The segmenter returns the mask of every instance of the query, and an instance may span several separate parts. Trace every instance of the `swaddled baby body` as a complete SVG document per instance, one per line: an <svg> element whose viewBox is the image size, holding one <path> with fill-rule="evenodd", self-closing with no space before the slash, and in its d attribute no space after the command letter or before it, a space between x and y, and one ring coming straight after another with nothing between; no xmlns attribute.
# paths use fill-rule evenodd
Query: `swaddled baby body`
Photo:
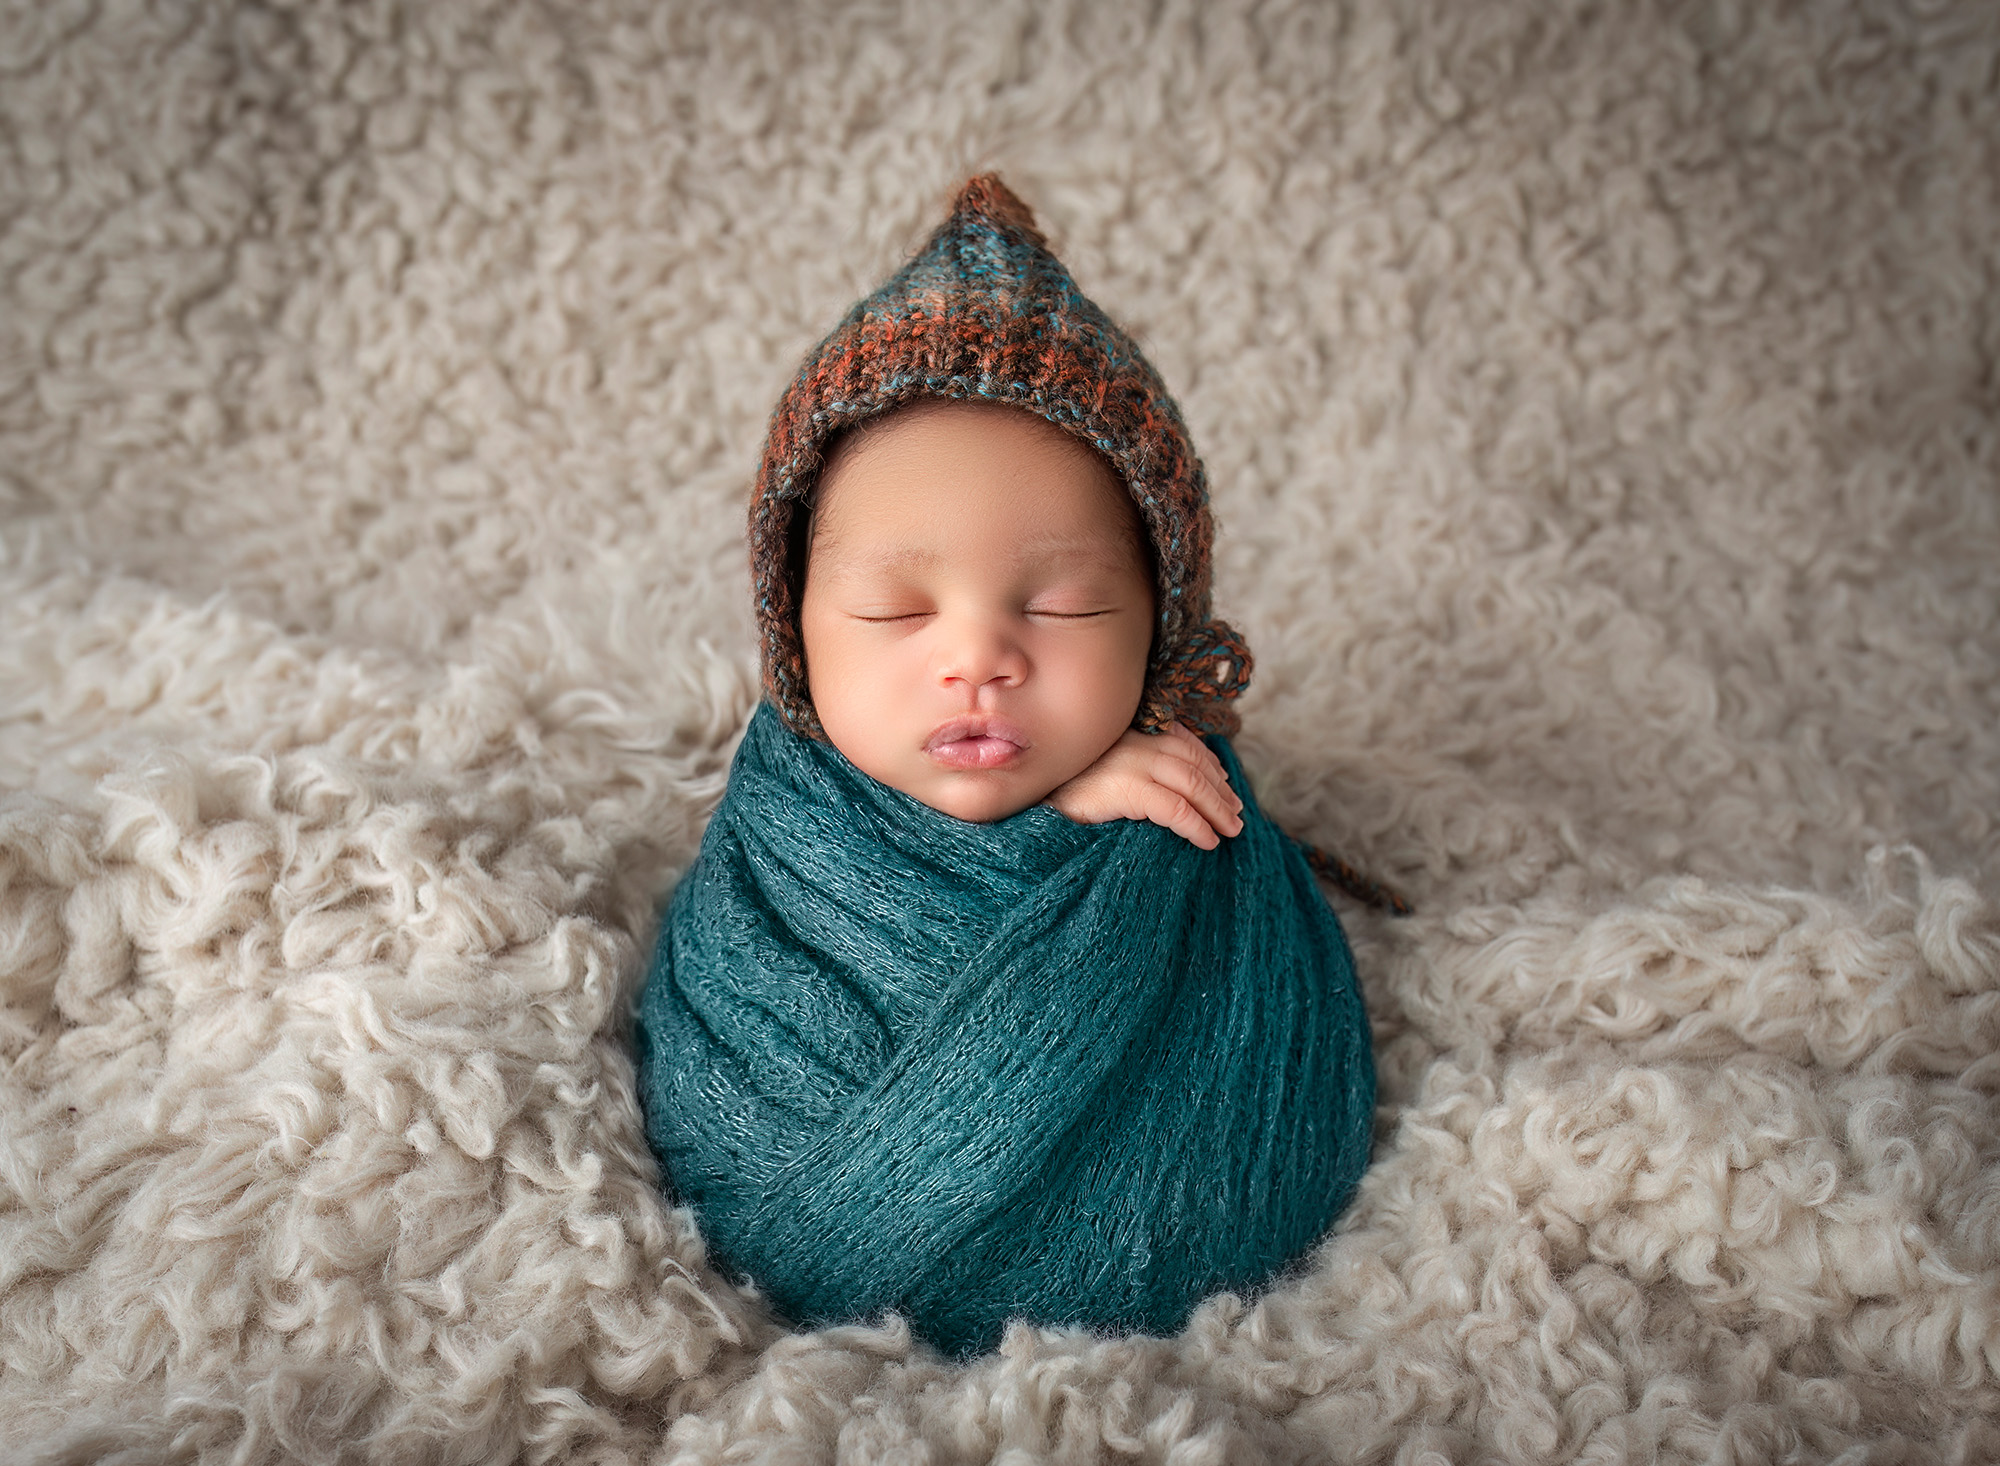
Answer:
<svg viewBox="0 0 2000 1466"><path fill-rule="evenodd" d="M641 1101L670 1192L692 1206L713 1253L797 1323L820 1324L899 1310L932 1343L957 1354L991 1346L1006 1319L1118 1329L1174 1330L1209 1292L1257 1286L1324 1233L1367 1163L1374 1088L1368 1034L1344 937L1295 847L1254 807L1226 737L1250 661L1240 637L1208 614L1210 525L1201 470L1170 397L1130 340L1077 291L1019 203L990 175L968 183L946 225L812 355L775 415L751 519L768 703L753 718L699 857L673 896L640 1008Z"/></svg>

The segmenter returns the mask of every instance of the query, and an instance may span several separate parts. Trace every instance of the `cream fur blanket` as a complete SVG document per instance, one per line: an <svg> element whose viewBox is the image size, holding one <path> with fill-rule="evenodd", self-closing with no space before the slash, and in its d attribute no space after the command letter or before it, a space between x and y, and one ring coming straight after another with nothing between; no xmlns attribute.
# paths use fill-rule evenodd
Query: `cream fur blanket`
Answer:
<svg viewBox="0 0 2000 1466"><path fill-rule="evenodd" d="M729 6L676 1L4 1L0 49L0 1457L13 1462L1996 1461L2000 1439L2000 11L1988 4L1156 3ZM993 165L1031 202L1086 290L1143 334L1209 462L1221 532L1218 603L1260 655L1241 750L1276 818L1407 889L1421 914L1397 924L1349 908L1385 1081L1375 1166L1341 1230L1268 1297L1214 1300L1180 1339L1111 1341L1017 1329L998 1356L947 1369L892 1323L793 1338L711 1270L642 1148L622 1028L660 900L689 858L755 694L741 521L765 415L804 349L932 225L960 177Z"/></svg>

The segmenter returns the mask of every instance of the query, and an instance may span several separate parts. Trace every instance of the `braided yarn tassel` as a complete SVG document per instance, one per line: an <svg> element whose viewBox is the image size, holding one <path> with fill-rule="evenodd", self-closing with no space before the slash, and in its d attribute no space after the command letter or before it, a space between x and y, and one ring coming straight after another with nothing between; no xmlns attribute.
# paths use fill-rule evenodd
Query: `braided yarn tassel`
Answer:
<svg viewBox="0 0 2000 1466"><path fill-rule="evenodd" d="M1413 915L1414 908L1406 899L1390 888L1365 876L1344 860L1307 842L1293 838L1314 872L1337 886L1349 895L1373 909L1384 910L1397 917Z"/></svg>

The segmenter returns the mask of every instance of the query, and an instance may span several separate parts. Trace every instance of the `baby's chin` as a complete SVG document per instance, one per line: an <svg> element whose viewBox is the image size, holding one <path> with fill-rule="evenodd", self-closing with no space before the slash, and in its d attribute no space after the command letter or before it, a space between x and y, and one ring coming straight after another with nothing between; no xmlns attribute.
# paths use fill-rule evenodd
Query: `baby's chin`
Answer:
<svg viewBox="0 0 2000 1466"><path fill-rule="evenodd" d="M1058 741L1024 751L996 767L955 767L922 751L868 746L845 748L834 738L835 745L860 771L940 812L973 823L994 823L1041 803L1091 762L1078 750Z"/></svg>
<svg viewBox="0 0 2000 1466"><path fill-rule="evenodd" d="M1061 783L1048 783L1023 771L1011 776L1008 770L960 772L956 771L900 780L882 780L928 806L960 820L977 823L989 823L1009 817L1044 801Z"/></svg>

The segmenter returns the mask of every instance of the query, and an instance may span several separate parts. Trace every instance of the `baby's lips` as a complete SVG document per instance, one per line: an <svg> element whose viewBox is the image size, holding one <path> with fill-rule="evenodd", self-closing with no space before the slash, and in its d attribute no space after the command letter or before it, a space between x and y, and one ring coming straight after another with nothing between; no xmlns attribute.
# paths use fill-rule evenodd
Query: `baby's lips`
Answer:
<svg viewBox="0 0 2000 1466"><path fill-rule="evenodd" d="M951 769L968 770L1001 768L1016 760L1024 751L1023 746L1008 739L990 736L971 737L927 744L925 751L933 761Z"/></svg>
<svg viewBox="0 0 2000 1466"><path fill-rule="evenodd" d="M996 740L1010 744L1019 752L1032 747L1032 741L1021 727L1004 718L989 714L965 714L948 719L934 728L923 746L923 752L934 755L944 747L958 743Z"/></svg>

